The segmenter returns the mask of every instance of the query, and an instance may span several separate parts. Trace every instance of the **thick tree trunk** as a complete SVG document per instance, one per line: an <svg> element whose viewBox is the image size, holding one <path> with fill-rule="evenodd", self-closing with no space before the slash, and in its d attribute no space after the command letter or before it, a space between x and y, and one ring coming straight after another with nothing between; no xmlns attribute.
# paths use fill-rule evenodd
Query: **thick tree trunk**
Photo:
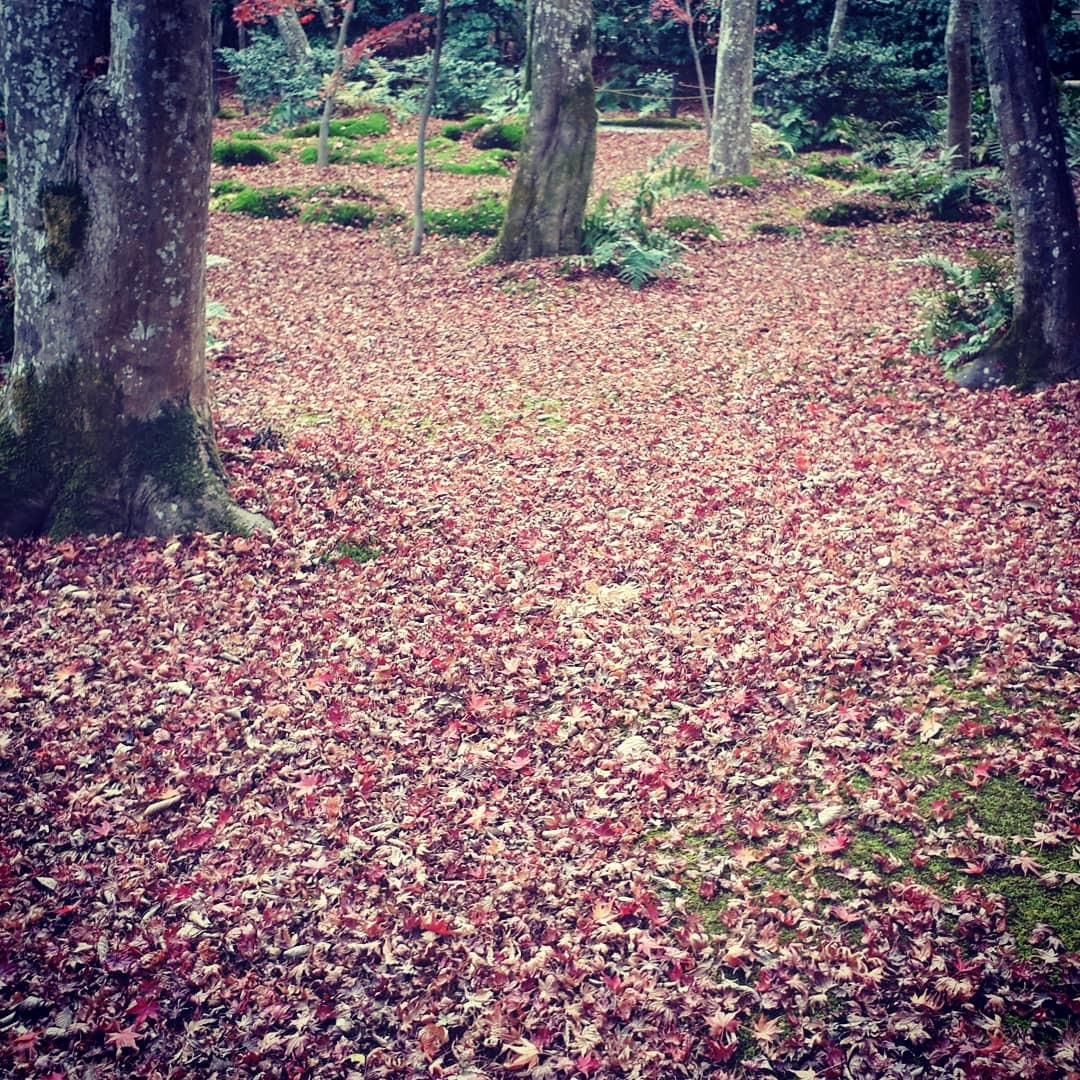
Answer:
<svg viewBox="0 0 1080 1080"><path fill-rule="evenodd" d="M424 191L426 167L425 149L428 122L435 104L445 24L446 0L438 0L433 48L427 87L419 116L413 209L414 217L414 227L410 250L411 256L421 255L424 233Z"/></svg>
<svg viewBox="0 0 1080 1080"><path fill-rule="evenodd" d="M972 55L971 57L973 0L951 0L945 38L945 49L948 78L947 89L947 114L946 145L951 152L951 165L954 170L970 169L971 159Z"/></svg>
<svg viewBox="0 0 1080 1080"><path fill-rule="evenodd" d="M826 52L828 56L833 55L841 43L845 29L848 0L834 0L834 8L827 40Z"/></svg>
<svg viewBox="0 0 1080 1080"><path fill-rule="evenodd" d="M524 148L515 174L503 227L491 257L498 262L574 253L581 251L585 207L591 182L596 143L595 92L592 77L593 36L591 0L533 0L529 71L532 93Z"/></svg>
<svg viewBox="0 0 1080 1080"><path fill-rule="evenodd" d="M1016 274L1014 309L1010 330L1004 340L957 373L962 386L981 387L1006 383L1026 388L1080 377L1080 228L1055 101L1044 26L1038 4L1024 0L979 0L981 30L992 103L1003 150L1005 172L1013 207Z"/></svg>
<svg viewBox="0 0 1080 1080"><path fill-rule="evenodd" d="M713 116L709 155L709 172L711 181L720 181L749 174L751 168L754 32L758 0L725 0L722 7L717 52Z"/></svg>
<svg viewBox="0 0 1080 1080"><path fill-rule="evenodd" d="M6 0L1 6L16 306L14 356L0 409L0 534L88 531L162 534L241 527L256 523L229 501L213 436L205 369L205 250L210 137L209 10L204 0L175 0L167 6L141 0ZM94 66L107 56L107 73Z"/></svg>

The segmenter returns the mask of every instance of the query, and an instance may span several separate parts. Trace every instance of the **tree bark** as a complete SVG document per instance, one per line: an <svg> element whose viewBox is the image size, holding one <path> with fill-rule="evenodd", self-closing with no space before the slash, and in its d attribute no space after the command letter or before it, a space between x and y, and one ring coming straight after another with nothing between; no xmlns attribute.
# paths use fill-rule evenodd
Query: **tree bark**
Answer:
<svg viewBox="0 0 1080 1080"><path fill-rule="evenodd" d="M0 7L8 136L13 271L16 283L14 355L0 408L0 534L115 532L156 534L240 528L263 523L238 510L228 497L212 430L205 366L205 260L210 138L210 28L205 0L178 0L165 6L143 0L6 0Z"/></svg>
<svg viewBox="0 0 1080 1080"><path fill-rule="evenodd" d="M834 0L833 12L827 39L826 55L831 56L835 53L841 43L846 25L846 20L848 0Z"/></svg>
<svg viewBox="0 0 1080 1080"><path fill-rule="evenodd" d="M709 155L709 172L711 181L720 181L749 174L751 167L754 34L758 0L725 0L722 8L717 49L713 116Z"/></svg>
<svg viewBox="0 0 1080 1080"><path fill-rule="evenodd" d="M329 164L329 131L337 94L344 73L345 63L345 51L349 27L354 9L353 0L348 0L342 13L335 53L335 65L326 90L321 114L317 148L317 167L326 168Z"/></svg>
<svg viewBox="0 0 1080 1080"><path fill-rule="evenodd" d="M591 0L533 0L529 71L532 94L524 146L515 174L503 226L492 254L494 261L506 262L529 258L580 253L585 210L592 174L596 143L595 93L592 76L593 37Z"/></svg>
<svg viewBox="0 0 1080 1080"><path fill-rule="evenodd" d="M692 0L684 0L684 10L689 45L695 67L704 126L706 131L706 141L711 140L711 111L704 72L701 57L701 51L696 34L695 15L692 4Z"/></svg>
<svg viewBox="0 0 1080 1080"><path fill-rule="evenodd" d="M311 51L309 41L295 9L290 6L286 6L274 17L276 28L290 58L297 67L301 67L307 64L311 56Z"/></svg>
<svg viewBox="0 0 1080 1080"><path fill-rule="evenodd" d="M951 152L951 166L954 171L968 170L971 164L972 59L971 53L974 0L951 0L945 38L945 47L947 70L947 113L946 146Z"/></svg>
<svg viewBox="0 0 1080 1080"><path fill-rule="evenodd" d="M421 255L424 233L423 201L426 166L425 154L427 126L436 98L441 53L445 28L446 0L438 0L433 48L428 82L419 117L413 209L414 215L414 227L410 250L413 257Z"/></svg>
<svg viewBox="0 0 1080 1080"><path fill-rule="evenodd" d="M1024 389L1080 377L1080 228L1056 105L1041 5L1025 0L979 0L981 32L992 103L1002 145L1005 173L1013 208L1016 279L1012 321L1005 339L958 371L960 385L982 387L1007 383Z"/></svg>

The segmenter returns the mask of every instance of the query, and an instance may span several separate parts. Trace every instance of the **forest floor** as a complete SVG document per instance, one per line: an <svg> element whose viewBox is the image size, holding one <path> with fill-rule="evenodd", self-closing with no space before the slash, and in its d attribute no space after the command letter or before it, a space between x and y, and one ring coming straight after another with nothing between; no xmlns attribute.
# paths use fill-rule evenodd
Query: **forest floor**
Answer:
<svg viewBox="0 0 1080 1080"><path fill-rule="evenodd" d="M639 291L571 264L477 265L488 240L429 237L420 258L409 257L407 222L359 230L214 212L210 296L225 307L212 364L219 441L238 501L273 521L274 535L157 540L87 537L0 544L0 1074L15 1077L814 1077L1080 1077L1080 719L1079 384L1032 393L960 391L910 345L920 322L911 291L933 280L915 256L1008 245L988 215L950 226L916 218L837 231L808 223L803 211L838 194L788 161L766 161L761 185L726 198L692 194L656 210L707 217L721 237L693 243L677 276ZM618 199L672 134L602 130L595 187ZM411 170L339 164L330 173L408 212ZM448 209L510 180L431 173L426 205ZM318 184L314 168L289 160L213 173L257 185ZM690 133L680 161L704 165L704 137Z"/></svg>

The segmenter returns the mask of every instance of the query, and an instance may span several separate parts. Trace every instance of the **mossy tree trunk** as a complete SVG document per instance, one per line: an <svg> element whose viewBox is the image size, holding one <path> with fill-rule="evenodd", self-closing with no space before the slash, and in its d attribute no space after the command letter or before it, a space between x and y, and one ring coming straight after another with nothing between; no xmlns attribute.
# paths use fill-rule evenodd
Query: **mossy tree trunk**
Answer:
<svg viewBox="0 0 1080 1080"><path fill-rule="evenodd" d="M960 370L956 378L963 386L980 387L1008 384L1026 388L1080 377L1080 228L1057 111L1041 5L1025 0L979 0L980 26L992 102L1002 147L1005 173L1013 209L1016 280L1012 320L1007 337Z"/></svg>
<svg viewBox="0 0 1080 1080"><path fill-rule="evenodd" d="M177 0L167 5L141 0L6 0L0 7L7 120L13 268L16 290L14 355L0 405L0 535L87 531L161 534L256 525L228 499L212 429L205 366L205 259L210 139L210 25L206 0Z"/></svg>
<svg viewBox="0 0 1080 1080"><path fill-rule="evenodd" d="M947 70L947 111L946 144L951 153L951 165L954 170L970 169L971 161L972 57L971 53L974 0L951 0L945 36L945 50Z"/></svg>
<svg viewBox="0 0 1080 1080"><path fill-rule="evenodd" d="M709 152L709 174L712 181L720 181L749 174L751 166L754 35L758 0L725 0L722 7L717 50L714 101Z"/></svg>
<svg viewBox="0 0 1080 1080"><path fill-rule="evenodd" d="M523 150L515 173L504 223L492 255L494 261L508 262L522 259L580 253L585 210L592 174L596 144L595 92L592 75L593 39L591 0L533 0L531 11L529 78L531 101Z"/></svg>

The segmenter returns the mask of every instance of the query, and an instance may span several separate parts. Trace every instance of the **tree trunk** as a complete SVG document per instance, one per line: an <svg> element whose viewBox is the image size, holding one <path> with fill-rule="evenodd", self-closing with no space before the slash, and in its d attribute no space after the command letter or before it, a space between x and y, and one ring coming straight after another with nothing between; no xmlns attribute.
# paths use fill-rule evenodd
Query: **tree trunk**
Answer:
<svg viewBox="0 0 1080 1080"><path fill-rule="evenodd" d="M596 143L596 109L592 71L593 41L591 0L533 0L529 72L532 93L524 147L516 170L503 227L492 254L495 262L580 253L586 202L591 181Z"/></svg>
<svg viewBox="0 0 1080 1080"><path fill-rule="evenodd" d="M831 57L836 51L841 43L845 29L848 0L834 0L833 14L827 39L826 54Z"/></svg>
<svg viewBox="0 0 1080 1080"><path fill-rule="evenodd" d="M981 31L993 107L1002 146L1005 172L1013 209L1016 276L1012 322L1006 338L963 368L956 377L962 386L983 387L1005 383L1027 388L1080 377L1080 228L1056 106L1041 5L1025 0L979 0Z"/></svg>
<svg viewBox="0 0 1080 1080"><path fill-rule="evenodd" d="M348 0L342 13L335 53L335 66L326 90L321 114L317 148L317 167L326 168L329 164L329 130L335 104L336 95L343 77L345 65L345 51L349 26L354 10L354 2Z"/></svg>
<svg viewBox="0 0 1080 1080"><path fill-rule="evenodd" d="M164 533L241 528L262 522L238 510L228 498L212 429L205 365L205 256L210 138L210 14L205 0L179 0L162 6L141 0L6 0L0 7L8 135L13 270L16 282L15 351L0 410L0 534L91 532Z"/></svg>
<svg viewBox="0 0 1080 1080"><path fill-rule="evenodd" d="M971 160L972 56L971 58L973 0L951 0L945 38L945 48L948 78L946 145L951 153L951 166L954 171L970 169Z"/></svg>
<svg viewBox="0 0 1080 1080"><path fill-rule="evenodd" d="M711 181L720 181L749 174L751 167L754 34L758 0L725 0L722 8L717 51L713 116L709 155L709 173Z"/></svg>
<svg viewBox="0 0 1080 1080"><path fill-rule="evenodd" d="M706 83L701 57L701 51L696 34L695 18L692 6L692 0L684 0L684 11L688 36L688 40L695 68L698 85L698 89L707 141L711 140L711 112Z"/></svg>
<svg viewBox="0 0 1080 1080"><path fill-rule="evenodd" d="M421 254L424 232L423 201L426 164L425 149L428 122L435 103L440 62L445 26L446 0L439 0L437 9L434 42L428 82L419 117L414 195L414 228L410 251L414 257Z"/></svg>
<svg viewBox="0 0 1080 1080"><path fill-rule="evenodd" d="M305 66L311 58L311 51L309 41L295 9L290 6L285 6L274 18L279 35L292 62L298 67Z"/></svg>

